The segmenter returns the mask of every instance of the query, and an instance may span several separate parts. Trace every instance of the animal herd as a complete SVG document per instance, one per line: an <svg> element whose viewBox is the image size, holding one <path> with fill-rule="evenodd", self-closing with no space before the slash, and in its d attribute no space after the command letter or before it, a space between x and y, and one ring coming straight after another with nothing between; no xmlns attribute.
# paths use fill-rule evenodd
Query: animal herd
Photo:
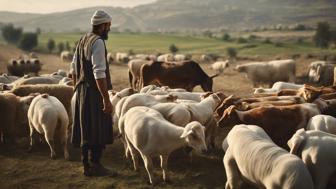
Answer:
<svg viewBox="0 0 336 189"><path fill-rule="evenodd" d="M255 87L266 84L271 88L257 88L249 94L242 96L229 95L224 91L213 92L213 78L217 77L221 71L210 77L195 60L184 60L180 62L154 61L143 59L133 59L128 62L130 87L119 91L109 91L110 99L113 109L114 130L124 145L125 159L131 159L135 170L139 170L139 158L143 160L150 184L155 184L159 180L155 177L152 156L160 156L163 181L169 181L168 168L168 160L171 153L180 148L190 147L197 153L204 154L208 151L218 147L215 141L222 141L221 148L224 152L223 162L226 179L225 188L239 188L245 185L250 185L260 188L324 189L334 179L336 155L332 150L336 145L336 88L331 81L334 75L329 75L331 64L323 63L312 63L307 72L308 81L320 82L322 78L329 78L327 85L318 87L306 84L295 84L295 70L296 64L294 60L281 60L251 63L236 66L236 71L245 73ZM37 133L44 136L50 148L50 158L56 158L55 140L60 139L65 159L70 157L72 152L68 150L72 118L72 104L75 100L72 81L65 71L60 70L57 72L34 77L16 77L5 75L0 76L3 91L0 94L0 118L1 142L11 145L20 136L30 137L30 149L35 146ZM224 69L230 64L224 61L216 64L219 69ZM192 92L196 85L200 85L204 92ZM230 130L226 137L222 139L224 127Z"/></svg>

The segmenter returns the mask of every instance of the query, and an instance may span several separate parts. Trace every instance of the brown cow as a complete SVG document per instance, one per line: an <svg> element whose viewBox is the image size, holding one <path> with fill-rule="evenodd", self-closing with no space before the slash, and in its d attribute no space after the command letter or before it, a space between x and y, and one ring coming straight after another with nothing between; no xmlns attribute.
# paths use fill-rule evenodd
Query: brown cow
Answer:
<svg viewBox="0 0 336 189"><path fill-rule="evenodd" d="M232 105L235 105L237 110L247 110L261 106L274 106L274 105L278 106L282 106L296 104L304 103L305 101L302 97L296 96L277 96L257 97L250 97L244 98L234 97L231 95L222 101L221 105L216 109L216 112L219 118L220 117L222 116L225 109Z"/></svg>
<svg viewBox="0 0 336 189"><path fill-rule="evenodd" d="M150 64L146 64L142 65L141 70L141 88L150 84L157 83L161 86L167 86L171 88L183 88L191 92L195 86L200 85L204 91L212 91L213 81L214 77L218 76L218 74L210 77L203 71L199 64L191 60L189 61L181 62L177 63L157 62L151 62Z"/></svg>
<svg viewBox="0 0 336 189"><path fill-rule="evenodd" d="M260 107L256 108L246 111L238 111L234 105L229 107L225 110L223 115L218 122L218 126L223 127L232 127L238 124L250 124L257 125L263 128L275 143L281 147L288 149L287 142L297 130L301 128L305 128L310 118L318 114L320 114L320 110L317 105L308 103L303 104L298 104L286 106Z"/></svg>

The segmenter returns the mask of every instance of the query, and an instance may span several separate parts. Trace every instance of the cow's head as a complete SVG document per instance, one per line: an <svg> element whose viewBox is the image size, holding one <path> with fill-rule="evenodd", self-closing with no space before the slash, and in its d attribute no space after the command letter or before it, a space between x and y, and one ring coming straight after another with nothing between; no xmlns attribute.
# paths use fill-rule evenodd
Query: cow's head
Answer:
<svg viewBox="0 0 336 189"><path fill-rule="evenodd" d="M236 111L236 107L234 104L226 109L225 110L222 116L217 123L217 126L222 127L232 127L238 123L240 122Z"/></svg>
<svg viewBox="0 0 336 189"><path fill-rule="evenodd" d="M234 105L234 104L237 99L238 98L234 98L233 95L229 95L231 96L225 98L219 106L217 107L216 112L217 116L220 117L222 116L225 110L226 109L230 106L233 105Z"/></svg>
<svg viewBox="0 0 336 189"><path fill-rule="evenodd" d="M208 92L208 91L212 92L213 82L213 78L217 77L218 76L220 75L218 74L216 74L207 78L206 79L203 83L202 81L201 88L204 90L202 91Z"/></svg>
<svg viewBox="0 0 336 189"><path fill-rule="evenodd" d="M315 99L319 97L318 96L322 94L322 90L319 88L317 88L304 84L304 87L300 88L298 93L299 93L298 95L303 97L306 101L307 102L311 102L315 100Z"/></svg>

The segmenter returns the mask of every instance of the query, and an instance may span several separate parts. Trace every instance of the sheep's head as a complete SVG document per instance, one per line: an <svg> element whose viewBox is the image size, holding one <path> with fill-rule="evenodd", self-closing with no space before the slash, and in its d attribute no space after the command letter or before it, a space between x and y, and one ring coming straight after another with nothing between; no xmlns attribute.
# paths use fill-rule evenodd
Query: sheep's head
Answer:
<svg viewBox="0 0 336 189"><path fill-rule="evenodd" d="M297 130L295 134L294 134L290 140L288 140L287 145L288 145L290 149L290 153L293 154L294 154L298 155L300 146L303 144L307 136L306 137L306 133L304 129L303 128L298 130Z"/></svg>
<svg viewBox="0 0 336 189"><path fill-rule="evenodd" d="M206 153L207 151L207 147L205 141L205 127L200 124L199 122L194 121L186 125L182 134L180 137L185 139L190 147L191 147L197 151L195 152L202 153Z"/></svg>
<svg viewBox="0 0 336 189"><path fill-rule="evenodd" d="M238 65L233 69L236 71L241 72L245 72L246 71L246 67L243 65Z"/></svg>
<svg viewBox="0 0 336 189"><path fill-rule="evenodd" d="M263 93L266 91L262 88L260 87L258 88L254 88L254 94L258 94Z"/></svg>

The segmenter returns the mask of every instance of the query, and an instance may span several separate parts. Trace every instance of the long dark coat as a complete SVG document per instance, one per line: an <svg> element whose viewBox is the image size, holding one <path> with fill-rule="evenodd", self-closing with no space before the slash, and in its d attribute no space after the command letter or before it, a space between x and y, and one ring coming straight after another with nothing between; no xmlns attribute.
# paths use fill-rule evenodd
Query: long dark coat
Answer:
<svg viewBox="0 0 336 189"><path fill-rule="evenodd" d="M76 95L75 108L73 118L73 122L71 142L76 147L87 145L104 145L113 143L113 139L112 118L110 114L105 114L103 111L103 100L96 83L93 73L91 58L92 57L86 58L88 54L91 50L92 46L97 39L101 37L93 33L86 33L81 39L78 44L76 53L77 55L76 69L77 77L77 82L75 88ZM109 70L109 66L106 60L106 77L108 90L113 88L112 87ZM106 47L105 48L105 55L107 54Z"/></svg>

